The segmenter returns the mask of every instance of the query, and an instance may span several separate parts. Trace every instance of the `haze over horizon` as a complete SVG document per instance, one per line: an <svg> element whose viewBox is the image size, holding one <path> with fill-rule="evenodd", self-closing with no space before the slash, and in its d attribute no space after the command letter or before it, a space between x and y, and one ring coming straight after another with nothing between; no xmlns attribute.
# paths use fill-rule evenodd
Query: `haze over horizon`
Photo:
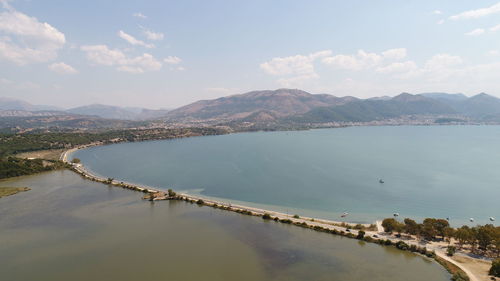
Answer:
<svg viewBox="0 0 500 281"><path fill-rule="evenodd" d="M28 1L0 1L0 96L25 100L35 104L47 104L67 108L94 103L152 108L173 108L203 99L209 99L261 89L298 88L308 92L365 98L388 95L394 96L402 92L418 93L427 92L463 93L470 96L483 92L500 97L500 87L496 73L500 70L500 1L428 1L408 2L382 1L360 5L338 1L318 1L313 4L303 1L271 1L234 2L212 1L154 2L142 3L127 1L116 3L99 1L47 3Z"/></svg>

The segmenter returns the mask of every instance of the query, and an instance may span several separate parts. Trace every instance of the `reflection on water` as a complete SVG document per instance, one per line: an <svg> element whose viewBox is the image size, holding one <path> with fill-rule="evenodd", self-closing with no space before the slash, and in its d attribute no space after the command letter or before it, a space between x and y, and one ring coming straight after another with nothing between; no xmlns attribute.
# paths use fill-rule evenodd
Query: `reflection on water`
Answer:
<svg viewBox="0 0 500 281"><path fill-rule="evenodd" d="M273 222L265 222L261 219L181 202L149 202L140 200L141 194L84 180L70 171L57 171L34 176L0 182L4 186L30 186L31 191L0 199L0 267L2 280L38 280L121 280L308 280L448 280L449 276L440 266L421 257L389 248Z"/></svg>

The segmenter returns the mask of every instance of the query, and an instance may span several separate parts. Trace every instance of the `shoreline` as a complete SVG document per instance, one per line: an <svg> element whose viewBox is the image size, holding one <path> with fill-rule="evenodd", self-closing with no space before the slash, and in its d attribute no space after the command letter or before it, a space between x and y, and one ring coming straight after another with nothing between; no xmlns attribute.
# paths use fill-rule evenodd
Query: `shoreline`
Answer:
<svg viewBox="0 0 500 281"><path fill-rule="evenodd" d="M488 280L483 278L479 278L471 271L469 267L454 260L446 254L446 247L434 242L426 243L413 239L410 240L392 237L392 235L385 233L381 225L381 221L376 221L374 229L368 229L370 224L360 224L344 222L308 217L297 216L260 208L228 203L221 201L183 193L177 193L173 196L167 195L165 191L144 185L129 183L109 178L108 179L95 175L90 172L81 164L71 163L68 159L71 154L78 150L95 146L102 145L102 143L92 143L66 150L60 157L61 161L71 165L71 170L90 180L137 191L148 194L142 198L145 199L149 198L150 201L171 200L179 200L204 206L212 207L241 214L261 217L265 219L311 229L317 231L326 232L350 238L358 239L382 245L393 245L399 242L403 242L409 245L424 248L422 256L432 258L447 270L450 274L454 271L460 271L468 277L470 281L475 281ZM352 229L357 225L361 225L363 229ZM364 232L364 239L359 237L361 230ZM446 263L450 263L456 269L452 269ZM420 254L417 250L416 254Z"/></svg>

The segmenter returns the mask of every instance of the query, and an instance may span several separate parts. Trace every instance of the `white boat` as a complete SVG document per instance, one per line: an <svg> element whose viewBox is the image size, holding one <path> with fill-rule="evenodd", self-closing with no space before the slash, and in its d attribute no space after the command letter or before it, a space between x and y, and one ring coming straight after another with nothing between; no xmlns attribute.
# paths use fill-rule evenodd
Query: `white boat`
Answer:
<svg viewBox="0 0 500 281"><path fill-rule="evenodd" d="M474 222L474 218L470 218L470 220L469 218L470 222Z"/></svg>
<svg viewBox="0 0 500 281"><path fill-rule="evenodd" d="M394 217L398 217L399 215L399 213L394 213L393 215Z"/></svg>
<svg viewBox="0 0 500 281"><path fill-rule="evenodd" d="M490 217L489 220L493 222L494 220L495 222L495 218L494 217Z"/></svg>
<svg viewBox="0 0 500 281"><path fill-rule="evenodd" d="M348 212L344 212L341 216L342 217L346 217L349 213Z"/></svg>

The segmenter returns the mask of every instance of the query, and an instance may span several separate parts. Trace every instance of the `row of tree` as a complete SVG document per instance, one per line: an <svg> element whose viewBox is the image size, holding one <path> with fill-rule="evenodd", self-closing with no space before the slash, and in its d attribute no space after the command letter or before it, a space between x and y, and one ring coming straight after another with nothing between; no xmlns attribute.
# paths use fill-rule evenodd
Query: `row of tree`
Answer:
<svg viewBox="0 0 500 281"><path fill-rule="evenodd" d="M410 235L414 235L418 239L422 239L430 241L440 240L445 240L451 243L452 239L456 240L460 248L466 245L470 246L472 252L484 254L490 254L493 256L500 256L500 227L496 227L491 224L479 225L474 227L464 226L458 228L454 228L450 226L448 221L444 219L425 218L422 223L418 223L414 220L407 218L402 222L392 218L383 219L382 225L385 231L391 233L395 232L399 234L405 233Z"/></svg>

